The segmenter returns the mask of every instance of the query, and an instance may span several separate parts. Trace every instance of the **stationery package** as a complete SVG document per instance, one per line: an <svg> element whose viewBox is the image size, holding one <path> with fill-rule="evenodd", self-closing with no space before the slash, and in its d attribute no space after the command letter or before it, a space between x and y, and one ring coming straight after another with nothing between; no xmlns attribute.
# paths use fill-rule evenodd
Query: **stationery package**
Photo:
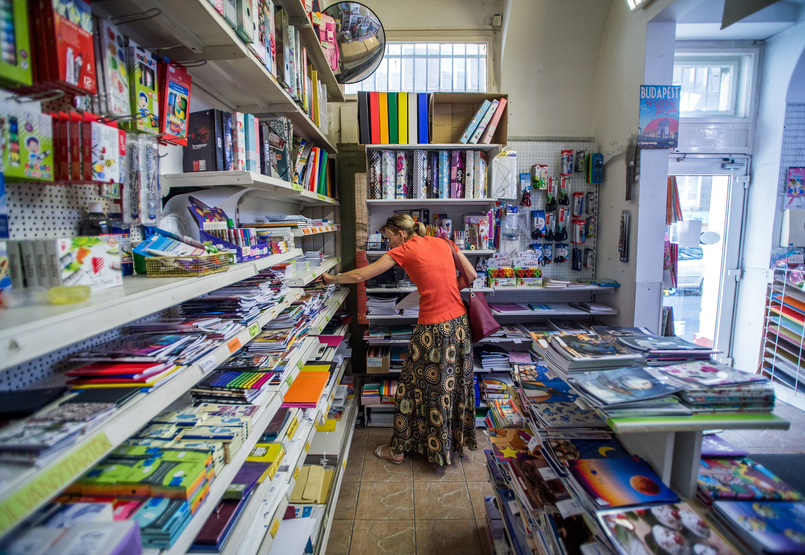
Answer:
<svg viewBox="0 0 805 555"><path fill-rule="evenodd" d="M100 39L102 68L105 87L102 92L106 108L103 113L114 116L125 116L132 113L131 106L130 84L127 72L129 67L127 57L126 39L119 32L115 26L105 19L100 19Z"/></svg>
<svg viewBox="0 0 805 555"><path fill-rule="evenodd" d="M189 105L192 79L185 69L170 63L162 63L160 67L160 77L159 98L162 116L160 131L163 135L163 139L183 146L187 146Z"/></svg>
<svg viewBox="0 0 805 555"><path fill-rule="evenodd" d="M39 82L58 87L70 93L79 95L96 94L97 88L91 12L89 2L85 0L67 0L57 1L51 0L37 4L31 2L37 36L42 38L35 43L36 54L34 60L37 65L36 75Z"/></svg>
<svg viewBox="0 0 805 555"><path fill-rule="evenodd" d="M0 6L3 22L3 29L0 35L0 43L2 43L2 56L0 56L0 81L10 85L32 85L32 67L29 53L31 52L29 37L29 20L27 0L7 0Z"/></svg>
<svg viewBox="0 0 805 555"><path fill-rule="evenodd" d="M139 131L154 134L160 133L159 95L157 83L158 71L157 59L155 55L130 41L126 53L128 60L128 66L132 113L138 114L137 118L128 123L129 128Z"/></svg>
<svg viewBox="0 0 805 555"><path fill-rule="evenodd" d="M5 146L2 150L2 168L5 179L32 181L52 181L54 177L54 150L52 118L40 112L40 103L32 102L20 103L7 99L0 99L0 114L6 123L2 126L2 139Z"/></svg>

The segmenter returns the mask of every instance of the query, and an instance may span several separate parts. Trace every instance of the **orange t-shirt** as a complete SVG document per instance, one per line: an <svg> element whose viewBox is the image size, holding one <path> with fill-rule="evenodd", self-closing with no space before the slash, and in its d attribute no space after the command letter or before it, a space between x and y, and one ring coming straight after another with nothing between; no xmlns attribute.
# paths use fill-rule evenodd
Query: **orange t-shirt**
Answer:
<svg viewBox="0 0 805 555"><path fill-rule="evenodd" d="M388 251L389 255L404 269L421 294L418 324L432 324L447 321L465 314L466 310L459 292L454 261L450 248L459 249L452 243L440 238L415 236L401 245Z"/></svg>

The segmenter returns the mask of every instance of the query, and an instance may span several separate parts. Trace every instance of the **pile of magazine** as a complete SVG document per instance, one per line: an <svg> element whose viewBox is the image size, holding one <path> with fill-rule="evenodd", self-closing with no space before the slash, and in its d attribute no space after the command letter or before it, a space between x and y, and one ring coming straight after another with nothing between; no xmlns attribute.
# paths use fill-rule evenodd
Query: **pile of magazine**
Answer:
<svg viewBox="0 0 805 555"><path fill-rule="evenodd" d="M538 341L536 347L537 351L546 361L550 367L563 379L567 379L568 375L575 372L607 369L620 367L633 364L641 360L641 355L620 344L617 338L612 336L582 333L557 335Z"/></svg>
<svg viewBox="0 0 805 555"><path fill-rule="evenodd" d="M694 344L677 337L670 337L647 334L645 335L623 336L617 338L620 342L636 352L640 353L645 363L649 365L661 366L683 362L702 360L709 360L712 355L720 352L711 348Z"/></svg>

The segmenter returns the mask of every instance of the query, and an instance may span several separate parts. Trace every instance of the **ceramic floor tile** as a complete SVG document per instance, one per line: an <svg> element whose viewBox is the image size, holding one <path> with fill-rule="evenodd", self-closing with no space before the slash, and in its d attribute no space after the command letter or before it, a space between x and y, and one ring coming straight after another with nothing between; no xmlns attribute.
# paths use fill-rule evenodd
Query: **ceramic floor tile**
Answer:
<svg viewBox="0 0 805 555"><path fill-rule="evenodd" d="M728 430L718 434L721 438L733 445L733 446L741 448L745 448L754 446L754 443L741 435L736 431Z"/></svg>
<svg viewBox="0 0 805 555"><path fill-rule="evenodd" d="M467 481L487 481L488 472L486 466L486 459L483 450L479 450L475 451L465 451L462 461L462 467Z"/></svg>
<svg viewBox="0 0 805 555"><path fill-rule="evenodd" d="M409 520L414 518L414 508L413 487L412 483L371 483L361 482L355 519L364 520Z"/></svg>
<svg viewBox="0 0 805 555"><path fill-rule="evenodd" d="M352 482L360 482L362 475L365 456L365 446L357 445L352 445L350 448L345 469L343 480L345 483Z"/></svg>
<svg viewBox="0 0 805 555"><path fill-rule="evenodd" d="M413 481L411 457L407 455L402 464L395 464L377 457L367 448L367 452L365 456L361 481L366 483L383 482L409 482Z"/></svg>
<svg viewBox="0 0 805 555"><path fill-rule="evenodd" d="M334 519L332 525L331 531L327 543L326 555L349 555L350 551L350 543L353 526L353 520L342 520Z"/></svg>
<svg viewBox="0 0 805 555"><path fill-rule="evenodd" d="M413 478L415 482L421 482L458 481L463 482L465 479L464 474L459 457L453 457L451 465L442 466L436 465L428 461L426 457L418 454L406 455L411 457L413 469Z"/></svg>
<svg viewBox="0 0 805 555"><path fill-rule="evenodd" d="M378 445L386 444L392 439L393 433L393 428L368 428L367 443L367 449L372 450Z"/></svg>
<svg viewBox="0 0 805 555"><path fill-rule="evenodd" d="M787 448L798 449L802 444L802 438L795 435L789 435L786 431L772 430L741 430L739 434L753 443L753 447L778 449L783 448Z"/></svg>
<svg viewBox="0 0 805 555"><path fill-rule="evenodd" d="M485 515L486 511L485 506L485 497L494 495L494 490L492 486L489 482L467 482L468 491L471 501L472 508L476 519L485 519Z"/></svg>
<svg viewBox="0 0 805 555"><path fill-rule="evenodd" d="M416 520L416 541L417 555L483 555L484 552L478 532L476 520Z"/></svg>
<svg viewBox="0 0 805 555"><path fill-rule="evenodd" d="M472 507L466 484L462 482L414 482L415 519L419 520L442 519L470 519L474 518Z"/></svg>
<svg viewBox="0 0 805 555"><path fill-rule="evenodd" d="M481 519L476 519L476 524L480 542L484 555L491 555L491 549L487 535L486 530L487 522L485 518Z"/></svg>
<svg viewBox="0 0 805 555"><path fill-rule="evenodd" d="M356 520L353 527L350 551L350 555L416 555L415 538L415 528L413 520Z"/></svg>
<svg viewBox="0 0 805 555"><path fill-rule="evenodd" d="M334 520L351 520L355 518L355 511L357 506L358 496L360 486L360 482L342 482L335 508L334 516Z"/></svg>

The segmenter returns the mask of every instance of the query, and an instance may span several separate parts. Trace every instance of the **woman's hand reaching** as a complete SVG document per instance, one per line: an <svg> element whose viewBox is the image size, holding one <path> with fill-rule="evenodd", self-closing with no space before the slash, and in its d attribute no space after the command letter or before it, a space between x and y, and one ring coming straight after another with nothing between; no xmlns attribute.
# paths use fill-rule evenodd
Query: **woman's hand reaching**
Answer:
<svg viewBox="0 0 805 555"><path fill-rule="evenodd" d="M337 276L332 276L325 272L321 277L325 285L331 285L337 283Z"/></svg>

